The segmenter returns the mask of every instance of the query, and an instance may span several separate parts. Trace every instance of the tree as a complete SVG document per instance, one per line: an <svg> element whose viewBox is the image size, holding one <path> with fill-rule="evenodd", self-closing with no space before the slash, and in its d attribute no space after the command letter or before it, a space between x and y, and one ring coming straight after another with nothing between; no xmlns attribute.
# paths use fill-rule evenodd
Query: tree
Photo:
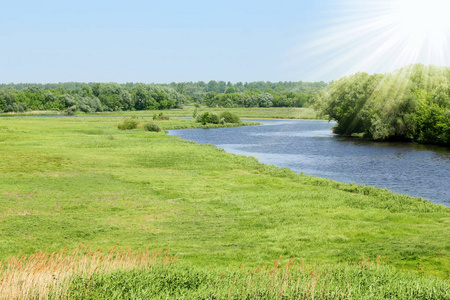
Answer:
<svg viewBox="0 0 450 300"><path fill-rule="evenodd" d="M269 93L266 92L261 94L258 97L258 106L261 107L271 107L273 103L272 104L273 98L273 96Z"/></svg>
<svg viewBox="0 0 450 300"><path fill-rule="evenodd" d="M213 80L212 80L208 82L206 89L207 92L216 92L216 94L219 90L219 88L217 82Z"/></svg>
<svg viewBox="0 0 450 300"><path fill-rule="evenodd" d="M215 92L209 92L207 93L206 93L203 99L203 102L209 107L214 107L218 105L219 103L220 98L218 96Z"/></svg>

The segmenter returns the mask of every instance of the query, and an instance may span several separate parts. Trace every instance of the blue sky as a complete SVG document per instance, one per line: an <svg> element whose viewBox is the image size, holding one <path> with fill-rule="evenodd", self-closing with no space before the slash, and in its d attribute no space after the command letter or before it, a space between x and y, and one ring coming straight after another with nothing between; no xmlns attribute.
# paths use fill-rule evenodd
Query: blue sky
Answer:
<svg viewBox="0 0 450 300"><path fill-rule="evenodd" d="M307 81L313 79L307 74L308 68L302 73L302 66L289 66L289 50L300 44L325 22L332 6L326 1L229 1L225 2L205 1L142 1L137 0L121 1L44 1L2 0L2 8L0 12L0 82L63 82L67 81L98 82L153 82L226 80L234 82L264 80L274 81L299 80Z"/></svg>
<svg viewBox="0 0 450 300"><path fill-rule="evenodd" d="M223 80L233 82L244 81L330 81L338 78L350 68L346 60L339 64L329 64L338 52L331 47L323 47L330 39L322 40L322 53L315 43L342 13L337 5L337 1L326 0L308 1L281 0L277 1L185 1L144 1L138 0L118 1L114 0L104 1L45 1L1 0L0 23L0 83L16 82L63 82L70 81L93 82L166 82Z"/></svg>

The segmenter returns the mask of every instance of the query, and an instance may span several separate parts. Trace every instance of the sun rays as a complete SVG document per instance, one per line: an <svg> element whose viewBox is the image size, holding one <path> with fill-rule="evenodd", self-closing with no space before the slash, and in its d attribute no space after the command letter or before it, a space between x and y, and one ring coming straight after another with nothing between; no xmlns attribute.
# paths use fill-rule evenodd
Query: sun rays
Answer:
<svg viewBox="0 0 450 300"><path fill-rule="evenodd" d="M298 67L306 64L310 66L314 78L332 77L333 79L361 71L372 73L384 73L398 69L408 64L417 63L441 65L450 65L450 19L447 14L450 9L450 0L382 0L356 1L342 0L337 5L333 13L335 17L329 21L327 28L314 34L308 42L291 51L289 55L289 63Z"/></svg>

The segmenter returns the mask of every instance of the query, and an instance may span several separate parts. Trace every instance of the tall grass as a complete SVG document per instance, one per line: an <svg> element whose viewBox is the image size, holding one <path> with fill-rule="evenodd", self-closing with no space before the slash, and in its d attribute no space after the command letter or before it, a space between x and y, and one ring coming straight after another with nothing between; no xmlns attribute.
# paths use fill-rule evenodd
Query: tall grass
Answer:
<svg viewBox="0 0 450 300"><path fill-rule="evenodd" d="M38 252L28 256L16 256L2 262L0 266L0 299L191 299L450 299L450 285L446 281L433 277L401 272L395 269L384 265L380 256L374 261L365 258L358 264L346 264L329 266L311 265L291 259L285 264L281 264L281 257L273 263L249 269L241 266L237 268L201 268L177 263L177 256L169 256L169 250L149 252L149 247L143 251L122 250L114 247L106 251L99 249L93 251L87 246L80 246L73 251L64 250L52 253Z"/></svg>
<svg viewBox="0 0 450 300"><path fill-rule="evenodd" d="M115 247L105 251L98 249L93 251L87 246L80 246L74 250L69 251L66 249L56 252L51 253L38 251L31 255L18 255L0 263L0 299L47 299L50 297L61 298L66 296L72 276L90 277L95 273L108 273L118 270L125 271L138 270L146 270L159 263L163 264L168 263L172 263L176 261L176 257L169 257L168 252L158 251L150 252L148 248L143 251L132 251L129 249L120 250Z"/></svg>
<svg viewBox="0 0 450 300"><path fill-rule="evenodd" d="M253 269L247 269L242 267L231 269L200 268L176 264L167 266L161 265L155 266L148 270L135 270L131 272L96 273L90 277L82 277L74 278L68 291L67 297L77 299L197 299L446 299L450 297L449 284L436 278L403 273L389 267L381 265L379 257L375 264L364 259L359 265L336 265L332 267L313 265L298 263L292 259L285 265L280 265L280 259L269 265L262 265Z"/></svg>

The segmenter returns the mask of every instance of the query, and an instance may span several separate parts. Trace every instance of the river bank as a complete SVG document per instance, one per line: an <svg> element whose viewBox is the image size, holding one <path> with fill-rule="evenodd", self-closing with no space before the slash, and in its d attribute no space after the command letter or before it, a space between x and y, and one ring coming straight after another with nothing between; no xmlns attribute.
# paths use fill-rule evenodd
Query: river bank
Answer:
<svg viewBox="0 0 450 300"><path fill-rule="evenodd" d="M291 169L296 172L331 179L341 182L361 184L385 188L398 193L425 198L437 204L442 204L450 207L450 192L447 187L447 179L450 172L450 151L444 147L406 143L387 143L375 142L343 137L332 133L331 128L334 124L327 121L313 120L292 120L252 119L261 123L261 126L210 130L193 129L169 131L169 135L174 135L199 143L210 143L231 153L255 157L261 162Z"/></svg>
<svg viewBox="0 0 450 300"><path fill-rule="evenodd" d="M158 248L170 247L181 259L200 265L233 265L243 262L252 265L274 260L280 255L325 263L335 263L341 261L359 261L363 254L367 257L386 256L387 263L402 269L413 271L419 266L427 274L435 274L445 278L449 273L448 248L445 241L449 240L448 209L423 200L369 187L361 187L298 174L290 170L262 164L251 158L226 153L212 145L200 145L161 133L152 133L139 130L121 131L115 126L122 117L98 118L7 118L0 120L1 166L0 192L2 215L0 230L3 238L0 248L3 258L21 253L32 253L36 249L59 250L66 247L75 247L81 243L97 247L126 246L136 249L151 245ZM171 120L172 124L160 122L161 128L168 129L194 120Z"/></svg>

